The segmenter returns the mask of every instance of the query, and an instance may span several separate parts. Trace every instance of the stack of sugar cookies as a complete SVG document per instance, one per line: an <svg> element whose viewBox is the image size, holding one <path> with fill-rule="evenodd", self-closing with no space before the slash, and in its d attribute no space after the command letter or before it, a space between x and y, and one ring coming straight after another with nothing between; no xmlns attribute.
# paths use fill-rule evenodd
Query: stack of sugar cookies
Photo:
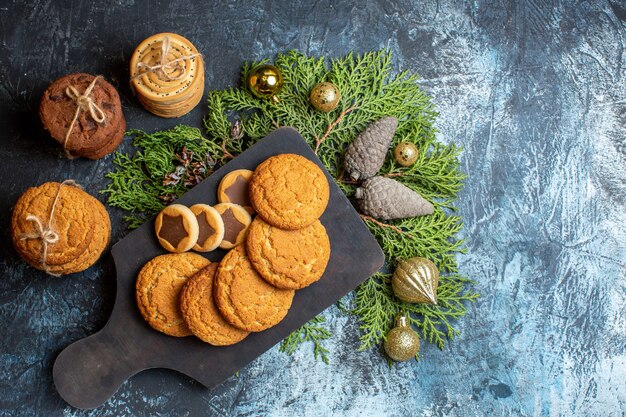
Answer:
<svg viewBox="0 0 626 417"><path fill-rule="evenodd" d="M144 40L136 49L132 56L130 65L131 85L140 102L147 110L160 117L172 118L181 116L192 110L201 100L204 89L204 67L201 55L190 41L179 35L172 33L159 33Z"/></svg>
<svg viewBox="0 0 626 417"><path fill-rule="evenodd" d="M96 199L82 190L72 181L66 181L62 183L49 182L37 187L30 188L21 195L14 207L11 226L11 234L14 247L22 258L32 266L54 276L65 275L82 271L94 264L100 257L109 242L111 227L109 216L104 206Z"/></svg>
<svg viewBox="0 0 626 417"><path fill-rule="evenodd" d="M282 154L270 158L261 163L254 172L233 171L222 179L218 192L219 201L230 200L219 204L235 204L258 213L248 228L244 244L235 245L217 265L196 254L190 253L161 255L146 264L139 274L136 287L137 302L142 315L152 327L168 335L179 336L195 335L205 342L219 346L237 343L251 332L259 332L279 324L289 311L296 290L310 285L322 277L330 257L330 241L325 229L319 219L325 210L329 199L329 184L323 172L316 164L301 156L292 154ZM184 228L184 224L177 220L178 226ZM157 271L171 271L165 275Z"/></svg>
<svg viewBox="0 0 626 417"><path fill-rule="evenodd" d="M56 141L62 145L68 157L83 157L95 160L101 158L117 149L124 137L126 126L125 118L122 112L119 95L115 88L102 77L83 73L74 73L62 77L53 82L45 91L40 102L39 114L44 127Z"/></svg>

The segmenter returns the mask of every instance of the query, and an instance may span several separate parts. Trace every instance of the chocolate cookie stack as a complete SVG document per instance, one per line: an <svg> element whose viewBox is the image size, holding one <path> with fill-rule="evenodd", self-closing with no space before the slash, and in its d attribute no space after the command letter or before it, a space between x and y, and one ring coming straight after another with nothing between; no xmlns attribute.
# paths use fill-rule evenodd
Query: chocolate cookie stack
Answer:
<svg viewBox="0 0 626 417"><path fill-rule="evenodd" d="M101 76L95 76L83 73L74 73L62 77L53 82L44 93L40 103L39 113L44 127L63 147L68 157L83 157L95 160L101 158L117 149L124 137L126 122L122 112L120 99L116 89Z"/></svg>
<svg viewBox="0 0 626 417"><path fill-rule="evenodd" d="M172 33L160 33L145 39L137 48L132 56L130 66L131 84L141 104L149 111L158 116L169 118L179 117L191 111L201 100L204 89L204 68L201 55L190 41L179 35Z"/></svg>
<svg viewBox="0 0 626 417"><path fill-rule="evenodd" d="M72 180L61 183L49 182L38 187L30 188L20 196L13 210L11 233L13 244L19 255L29 264L54 276L67 275L85 270L98 260L109 242L111 227L109 216L104 206L99 201L82 190Z"/></svg>

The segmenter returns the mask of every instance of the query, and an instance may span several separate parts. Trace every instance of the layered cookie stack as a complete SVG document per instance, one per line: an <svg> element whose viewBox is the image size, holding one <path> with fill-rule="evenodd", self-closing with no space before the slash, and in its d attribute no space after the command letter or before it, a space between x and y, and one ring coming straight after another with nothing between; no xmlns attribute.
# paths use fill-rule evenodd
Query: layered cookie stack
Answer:
<svg viewBox="0 0 626 417"><path fill-rule="evenodd" d="M218 189L218 199L223 202L214 207L224 221L224 241L233 247L218 264L191 253L171 254L157 257L144 266L137 281L137 302L146 321L156 329L172 336L195 335L207 343L222 346L239 342L251 332L261 332L281 322L290 309L296 290L310 285L322 277L330 257L330 241L325 229L319 219L328 204L329 186L323 171L307 158L292 154L282 154L270 158L259 165L255 171L239 170L227 174L222 180ZM171 218L156 218L157 236L175 249L190 245L197 233L192 224L193 218L204 214L199 205L192 206L189 214L175 204L165 209L162 214ZM259 213L246 230L229 225L228 216L249 215L247 211ZM233 238L227 241L228 227L234 227ZM163 229L167 222L169 231L164 234Z"/></svg>
<svg viewBox="0 0 626 417"><path fill-rule="evenodd" d="M44 127L56 141L62 145L68 157L83 157L91 159L98 159L114 151L123 140L126 127L125 119L122 112L120 98L115 88L101 77L83 73L74 73L62 77L53 82L45 91L40 103L39 114Z"/></svg>
<svg viewBox="0 0 626 417"><path fill-rule="evenodd" d="M320 279L324 272L330 256L330 242L325 229L319 220L326 208L329 198L329 185L324 173L316 164L301 156L293 154L282 154L267 159L257 167L250 181L249 194L251 204L258 215L251 224L245 244L230 251L221 262L217 272L215 286L215 301L221 314L230 324L245 331L256 332L275 326L287 315L296 290L303 288Z"/></svg>
<svg viewBox="0 0 626 417"><path fill-rule="evenodd" d="M65 275L82 271L94 264L100 257L109 242L111 226L108 214L104 206L96 199L80 189L72 180L61 183L51 182L29 189L21 195L14 207L11 226L12 241L19 255L32 266L54 276Z"/></svg>
<svg viewBox="0 0 626 417"><path fill-rule="evenodd" d="M140 102L147 110L160 117L172 118L181 116L192 110L201 100L204 89L204 68L201 55L190 41L179 35L172 33L159 33L144 40L136 49L132 56L130 65L131 85Z"/></svg>

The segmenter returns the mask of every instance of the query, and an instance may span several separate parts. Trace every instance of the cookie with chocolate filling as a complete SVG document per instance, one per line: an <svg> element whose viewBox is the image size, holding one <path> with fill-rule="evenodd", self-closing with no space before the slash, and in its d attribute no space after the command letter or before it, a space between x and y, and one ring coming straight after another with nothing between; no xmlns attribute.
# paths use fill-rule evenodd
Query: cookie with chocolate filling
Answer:
<svg viewBox="0 0 626 417"><path fill-rule="evenodd" d="M197 242L193 247L193 250L200 252L208 252L217 249L224 238L224 224L221 216L219 212L211 206L204 204L196 204L190 207L190 209L195 216L199 227L199 232Z"/></svg>
<svg viewBox="0 0 626 417"><path fill-rule="evenodd" d="M188 208L180 204L172 204L161 211L157 217L155 223L155 231L160 244L168 251L180 253L190 250L197 243L199 232L199 227L194 213Z"/></svg>
<svg viewBox="0 0 626 417"><path fill-rule="evenodd" d="M220 203L233 203L243 206L250 214L254 214L254 209L251 204L248 189L249 182L254 172L246 169L239 169L226 174L222 179L218 187L217 197Z"/></svg>
<svg viewBox="0 0 626 417"><path fill-rule="evenodd" d="M219 248L230 249L242 243L246 239L248 228L251 222L251 216L242 206L231 203L220 203L214 207L221 215L224 225L224 236Z"/></svg>

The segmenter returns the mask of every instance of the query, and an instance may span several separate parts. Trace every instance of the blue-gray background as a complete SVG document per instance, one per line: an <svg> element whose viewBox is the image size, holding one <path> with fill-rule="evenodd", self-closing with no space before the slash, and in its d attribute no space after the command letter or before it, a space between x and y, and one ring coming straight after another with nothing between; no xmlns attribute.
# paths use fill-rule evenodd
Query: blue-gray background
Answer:
<svg viewBox="0 0 626 417"><path fill-rule="evenodd" d="M442 1L270 2L135 1L127 0L97 2L36 0L2 2L0 9L0 130L1 134L0 243L0 415L72 416L76 415L357 416L489 416L504 415L623 416L626 412L626 103L625 55L626 3L619 1L554 2L548 1ZM115 285L110 258L80 275L53 280L24 265L12 249L7 232L12 204L26 187L52 179L75 178L93 194L107 183L103 175L112 169L111 157L96 161L64 160L37 120L38 100L49 81L75 70L105 74L120 90L129 127L154 131L182 122L200 127L204 105L180 120L161 120L142 110L127 88L127 66L133 47L150 34L162 31L177 31L193 41L206 58L206 88L222 88L236 84L241 63L293 49L329 57L386 48L393 51L395 68L416 71L439 109L439 138L465 147L460 160L469 177L458 201L469 253L459 258L461 272L475 279L483 296L457 324L462 333L444 352L426 344L421 360L389 368L379 351L356 352L359 334L356 321L332 308L326 311L334 336L330 342L330 365L314 361L308 346L289 357L274 348L214 390L207 390L183 375L167 370L149 370L134 377L103 407L90 411L75 410L63 402L54 389L50 371L55 356L67 345L102 328L112 308ZM126 233L120 211L111 209L114 242ZM127 141L121 150L133 150Z"/></svg>

